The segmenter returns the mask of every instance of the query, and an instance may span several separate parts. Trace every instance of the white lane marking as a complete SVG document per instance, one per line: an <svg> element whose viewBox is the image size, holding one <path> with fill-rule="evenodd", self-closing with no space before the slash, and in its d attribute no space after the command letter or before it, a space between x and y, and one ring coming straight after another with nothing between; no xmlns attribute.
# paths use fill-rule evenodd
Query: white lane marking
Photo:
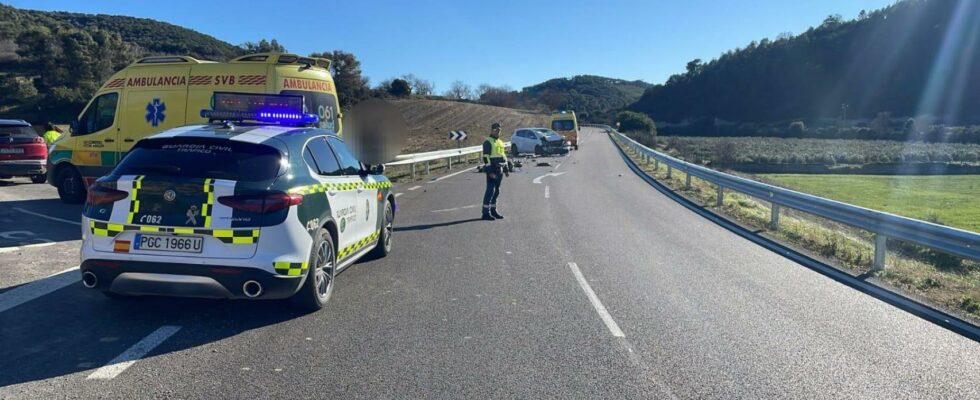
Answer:
<svg viewBox="0 0 980 400"><path fill-rule="evenodd" d="M561 167L562 163L558 163L555 167L555 171L556 170Z"/></svg>
<svg viewBox="0 0 980 400"><path fill-rule="evenodd" d="M579 269L576 263L570 261L569 265L578 282L584 291L600 317L614 337L626 337L607 310L598 298Z"/></svg>
<svg viewBox="0 0 980 400"><path fill-rule="evenodd" d="M397 198L405 193L396 193L395 192L394 197Z"/></svg>
<svg viewBox="0 0 980 400"><path fill-rule="evenodd" d="M550 198L550 186L547 186L546 184L544 195L546 199L549 198Z"/></svg>
<svg viewBox="0 0 980 400"><path fill-rule="evenodd" d="M541 180L546 177L551 176L557 177L562 175L566 173L567 172L559 172L555 173L548 173L540 176L536 178L531 181L535 184L542 184Z"/></svg>
<svg viewBox="0 0 980 400"><path fill-rule="evenodd" d="M43 247L51 246L57 244L54 242L47 242L43 243L39 243L27 245L19 246L21 247L16 247L0 248L0 253L5 253L17 251L24 249L38 248Z"/></svg>
<svg viewBox="0 0 980 400"><path fill-rule="evenodd" d="M435 213L448 212L462 210L462 209L466 209L475 208L481 206L478 204L473 204L475 205L470 205L452 208L447 209L433 210L430 212Z"/></svg>
<svg viewBox="0 0 980 400"><path fill-rule="evenodd" d="M174 334L182 328L179 326L164 325L151 333L105 365L89 375L86 379L91 379L108 380L114 378L123 372L137 361Z"/></svg>
<svg viewBox="0 0 980 400"><path fill-rule="evenodd" d="M406 190L412 191L416 190L422 187L423 186L414 186L409 188Z"/></svg>
<svg viewBox="0 0 980 400"><path fill-rule="evenodd" d="M80 221L74 221L53 217L46 215L27 210L17 207L12 208L18 211L24 213L44 218L55 221L71 224L77 225L81 225Z"/></svg>
<svg viewBox="0 0 980 400"><path fill-rule="evenodd" d="M443 180L463 173L466 172L470 172L473 170L470 168L463 168L463 170L447 175L436 178L431 181L431 182L435 182Z"/></svg>
<svg viewBox="0 0 980 400"><path fill-rule="evenodd" d="M79 267L75 267L53 274L47 277L21 286L0 294L0 313L4 312L12 308L40 297L79 281L80 277L77 273Z"/></svg>

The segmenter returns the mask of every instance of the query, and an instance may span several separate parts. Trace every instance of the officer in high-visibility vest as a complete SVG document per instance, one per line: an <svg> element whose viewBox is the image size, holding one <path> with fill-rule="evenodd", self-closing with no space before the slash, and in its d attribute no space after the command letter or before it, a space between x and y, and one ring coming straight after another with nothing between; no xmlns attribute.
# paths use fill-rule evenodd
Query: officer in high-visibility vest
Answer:
<svg viewBox="0 0 980 400"><path fill-rule="evenodd" d="M486 174L486 188L483 201L483 206L482 219L491 221L504 218L497 210L497 199L499 195L499 189L504 175L509 175L509 169L503 141L499 139L500 129L500 123L492 123L490 137L487 138L483 144L482 155L483 153L484 171Z"/></svg>
<svg viewBox="0 0 980 400"><path fill-rule="evenodd" d="M49 122L45 126L46 130L42 137L48 145L51 145L61 137L61 132L53 123Z"/></svg>

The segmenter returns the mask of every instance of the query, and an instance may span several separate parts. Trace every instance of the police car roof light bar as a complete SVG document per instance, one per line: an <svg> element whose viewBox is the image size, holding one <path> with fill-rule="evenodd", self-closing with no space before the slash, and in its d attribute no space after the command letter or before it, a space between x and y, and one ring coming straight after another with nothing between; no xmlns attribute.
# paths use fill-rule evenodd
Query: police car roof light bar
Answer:
<svg viewBox="0 0 980 400"><path fill-rule="evenodd" d="M201 116L210 122L221 121L243 121L248 120L294 126L315 125L319 120L318 115L305 113L305 101L302 96L288 95L221 92L215 92L212 98L212 110L201 110Z"/></svg>

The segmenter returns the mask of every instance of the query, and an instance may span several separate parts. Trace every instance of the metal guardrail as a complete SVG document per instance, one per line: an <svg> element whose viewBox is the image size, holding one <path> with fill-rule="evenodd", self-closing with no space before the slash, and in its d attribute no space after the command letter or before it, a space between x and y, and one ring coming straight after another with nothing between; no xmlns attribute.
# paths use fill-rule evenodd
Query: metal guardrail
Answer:
<svg viewBox="0 0 980 400"><path fill-rule="evenodd" d="M453 157L459 158L465 155L482 153L482 145L462 148L418 153L398 155L393 162L386 163L386 166L391 166L410 165L412 179L416 178L416 166L421 163L425 163L425 174L429 174L432 161L444 159L448 159L448 169L452 171L453 161ZM511 142L505 142L505 147L509 147ZM456 162L463 162L459 160Z"/></svg>
<svg viewBox="0 0 980 400"><path fill-rule="evenodd" d="M770 228L777 229L780 207L787 207L875 233L873 270L883 270L887 240L892 238L916 244L974 260L980 260L980 234L857 206L779 187L720 172L703 166L686 162L649 148L615 130L611 130L613 136L642 156L647 164L653 161L659 171L659 163L665 163L669 178L675 168L687 174L686 187L691 188L691 175L716 185L717 194L716 205L722 205L725 188L772 203Z"/></svg>

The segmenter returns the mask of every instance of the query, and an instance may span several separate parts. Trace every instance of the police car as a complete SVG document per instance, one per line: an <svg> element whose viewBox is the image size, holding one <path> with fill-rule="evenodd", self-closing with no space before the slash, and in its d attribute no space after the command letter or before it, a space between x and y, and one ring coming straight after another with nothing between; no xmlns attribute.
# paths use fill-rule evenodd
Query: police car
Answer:
<svg viewBox="0 0 980 400"><path fill-rule="evenodd" d="M89 189L83 213L82 284L114 298L130 295L163 295L218 298L271 299L291 298L300 308L319 309L329 300L337 272L369 253L382 258L391 250L392 224L396 208L390 182L383 174L383 166L365 167L333 131L312 127L318 116L304 113L303 97L216 92L213 97L213 109L201 112L211 123L170 129L139 141L110 174L97 180Z"/></svg>

